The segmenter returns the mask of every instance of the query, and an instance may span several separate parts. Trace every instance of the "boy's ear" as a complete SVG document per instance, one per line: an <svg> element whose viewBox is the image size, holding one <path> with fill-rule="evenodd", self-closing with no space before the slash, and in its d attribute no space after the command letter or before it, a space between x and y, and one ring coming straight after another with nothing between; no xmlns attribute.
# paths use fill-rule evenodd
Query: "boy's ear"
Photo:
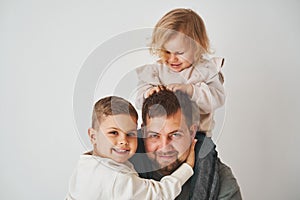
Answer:
<svg viewBox="0 0 300 200"><path fill-rule="evenodd" d="M195 136L197 131L197 127L199 127L195 124L192 124L190 128L190 132L193 139Z"/></svg>
<svg viewBox="0 0 300 200"><path fill-rule="evenodd" d="M88 131L88 133L91 143L94 144L96 143L96 137L97 131L94 129L93 128L89 128Z"/></svg>

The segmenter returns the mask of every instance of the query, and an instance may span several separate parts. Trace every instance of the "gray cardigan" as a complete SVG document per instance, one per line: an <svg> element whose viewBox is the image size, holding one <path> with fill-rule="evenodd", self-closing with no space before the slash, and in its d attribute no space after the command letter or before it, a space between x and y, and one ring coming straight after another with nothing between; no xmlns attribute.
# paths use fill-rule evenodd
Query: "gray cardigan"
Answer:
<svg viewBox="0 0 300 200"><path fill-rule="evenodd" d="M215 149L215 145L211 139L211 138L205 136L205 133L201 132L197 132L196 137L198 140L195 149L196 155L196 159L194 169L194 174L184 185L180 194L175 200L204 200L227 199L242 199L238 185L229 167L222 163L217 156L218 154ZM153 170L151 161L150 161L145 153L143 139L139 136L139 140L137 152L130 160L141 177L151 179L160 180L163 176L158 173L159 172ZM224 186L224 190L220 188Z"/></svg>

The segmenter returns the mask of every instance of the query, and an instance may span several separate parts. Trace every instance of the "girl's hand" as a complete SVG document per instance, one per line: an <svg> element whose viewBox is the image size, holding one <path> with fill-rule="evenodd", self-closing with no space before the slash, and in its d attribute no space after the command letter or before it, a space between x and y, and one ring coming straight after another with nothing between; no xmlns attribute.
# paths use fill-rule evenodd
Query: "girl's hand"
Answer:
<svg viewBox="0 0 300 200"><path fill-rule="evenodd" d="M158 92L162 90L166 89L166 87L162 85L158 85L153 87L151 89L145 93L144 97L145 99L152 95L153 93Z"/></svg>
<svg viewBox="0 0 300 200"><path fill-rule="evenodd" d="M192 98L193 92L193 88L191 84L179 84L176 83L172 84L167 85L166 89L167 87L167 89L172 91L174 92L178 90L179 90L187 94L188 94L189 97Z"/></svg>
<svg viewBox="0 0 300 200"><path fill-rule="evenodd" d="M197 141L197 139L194 139L191 145L188 157L187 158L186 163L190 165L193 169L194 166L195 160L195 153L194 149Z"/></svg>

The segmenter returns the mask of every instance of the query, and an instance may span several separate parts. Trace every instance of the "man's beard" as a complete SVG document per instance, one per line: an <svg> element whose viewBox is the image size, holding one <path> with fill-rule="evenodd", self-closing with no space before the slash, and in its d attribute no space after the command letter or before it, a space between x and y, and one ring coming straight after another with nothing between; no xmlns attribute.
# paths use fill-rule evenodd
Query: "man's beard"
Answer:
<svg viewBox="0 0 300 200"><path fill-rule="evenodd" d="M155 156L156 157L151 159L154 165L156 171L157 170L160 174L164 175L168 175L175 171L183 162L184 161L180 160L178 156L175 157L178 157L172 162L163 161L159 162L157 157L158 155L156 154L161 154L159 153L155 154ZM175 153L178 155L177 152Z"/></svg>
<svg viewBox="0 0 300 200"><path fill-rule="evenodd" d="M167 165L161 165L157 163L159 167L158 171L162 174L165 175L169 175L173 172L179 167L182 162L181 163L179 159L176 159L175 161L171 163L166 166Z"/></svg>
<svg viewBox="0 0 300 200"><path fill-rule="evenodd" d="M152 156L151 154L147 156L152 160L152 162L153 170L158 171L160 174L165 175L169 175L175 171L185 160L185 156L181 155L180 157L177 151L170 151L168 152L152 152ZM167 155L172 156L170 155L176 156L176 159L173 160L173 162L168 161L159 159L160 155L161 157L162 155L169 156Z"/></svg>

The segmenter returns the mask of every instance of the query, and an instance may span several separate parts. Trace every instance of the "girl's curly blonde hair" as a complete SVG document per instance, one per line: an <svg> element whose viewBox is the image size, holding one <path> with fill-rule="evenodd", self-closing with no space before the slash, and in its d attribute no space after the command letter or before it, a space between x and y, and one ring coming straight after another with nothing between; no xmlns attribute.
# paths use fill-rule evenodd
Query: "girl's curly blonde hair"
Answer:
<svg viewBox="0 0 300 200"><path fill-rule="evenodd" d="M176 34L183 34L188 42L190 43L190 47L194 49L195 52L194 57L194 62L198 63L202 61L204 55L212 53L209 42L209 38L208 38L204 22L200 16L191 9L178 8L170 11L163 16L158 22L155 26L152 35L152 40L150 44L150 52L154 55L158 55L163 63L165 57L164 44L173 36Z"/></svg>

